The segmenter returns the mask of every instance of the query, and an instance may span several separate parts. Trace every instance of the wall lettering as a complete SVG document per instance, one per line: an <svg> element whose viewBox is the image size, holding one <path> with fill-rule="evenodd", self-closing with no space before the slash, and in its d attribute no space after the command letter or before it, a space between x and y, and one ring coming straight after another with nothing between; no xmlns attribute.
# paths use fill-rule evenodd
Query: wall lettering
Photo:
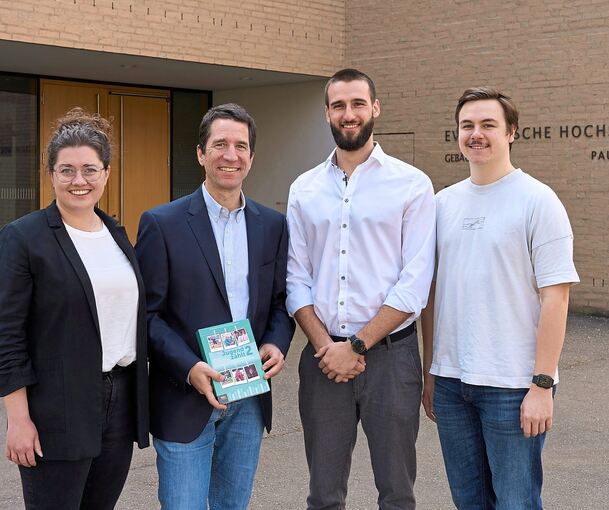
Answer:
<svg viewBox="0 0 609 510"><path fill-rule="evenodd" d="M548 125L536 126L520 126L516 133L514 138L522 143L531 141L559 139L563 140L578 139L594 139L607 138L609 135L609 124L567 124L555 126ZM589 152L591 161L609 161L609 150L592 150ZM443 160L447 163L454 163L468 161L461 153L446 153ZM448 143L453 143L458 141L458 129L448 129L444 131L444 141Z"/></svg>

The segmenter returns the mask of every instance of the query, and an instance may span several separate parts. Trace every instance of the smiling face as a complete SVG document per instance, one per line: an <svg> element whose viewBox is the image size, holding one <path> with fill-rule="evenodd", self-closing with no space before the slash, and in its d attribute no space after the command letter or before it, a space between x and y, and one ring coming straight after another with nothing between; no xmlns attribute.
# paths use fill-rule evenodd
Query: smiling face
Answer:
<svg viewBox="0 0 609 510"><path fill-rule="evenodd" d="M103 164L98 154L93 148L86 146L64 147L57 152L57 159L53 171L50 176L55 193L57 203L60 208L73 214L81 214L91 212L103 194L110 170L110 167L100 173L95 181L89 182L83 176L83 172L87 169L103 169ZM66 179L59 178L59 172L69 172L70 169L77 170L76 174L70 182L62 182Z"/></svg>
<svg viewBox="0 0 609 510"><path fill-rule="evenodd" d="M206 187L211 194L218 193L223 194L229 192L240 192L244 179L248 175L254 156L250 150L248 124L230 119L219 118L212 122L204 153L200 146L197 147L197 154L199 162L205 169L206 175Z"/></svg>
<svg viewBox="0 0 609 510"><path fill-rule="evenodd" d="M326 109L326 118L329 123L336 143L339 148L346 151L356 151L365 146L371 139L375 119L380 113L380 105L378 100L372 101L368 83L364 80L353 80L348 82L338 81L331 83L327 90L328 102Z"/></svg>
<svg viewBox="0 0 609 510"><path fill-rule="evenodd" d="M459 114L459 147L464 156L468 159L472 167L487 168L493 170L503 167L511 166L509 148L514 139L514 130L508 129L501 104L496 99L487 99L483 100L471 101L464 104Z"/></svg>

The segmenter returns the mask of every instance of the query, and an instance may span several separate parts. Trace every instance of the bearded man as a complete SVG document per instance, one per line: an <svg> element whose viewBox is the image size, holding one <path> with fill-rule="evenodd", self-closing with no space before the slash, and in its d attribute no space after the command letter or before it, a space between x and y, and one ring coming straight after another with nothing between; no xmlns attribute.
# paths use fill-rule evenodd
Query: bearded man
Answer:
<svg viewBox="0 0 609 510"><path fill-rule="evenodd" d="M414 322L426 304L434 268L435 242L435 209L433 189L429 178L419 170L384 153L379 144L373 141L374 120L381 114L373 80L359 70L345 69L336 73L327 83L325 92L326 116L337 146L327 160L299 177L291 186L288 204L289 252L288 256L287 305L309 340L300 359L299 405L310 475L308 510L344 510L352 454L360 419L368 441L380 510L415 509L413 487L416 471L415 443L418 432L422 382L421 365Z"/></svg>

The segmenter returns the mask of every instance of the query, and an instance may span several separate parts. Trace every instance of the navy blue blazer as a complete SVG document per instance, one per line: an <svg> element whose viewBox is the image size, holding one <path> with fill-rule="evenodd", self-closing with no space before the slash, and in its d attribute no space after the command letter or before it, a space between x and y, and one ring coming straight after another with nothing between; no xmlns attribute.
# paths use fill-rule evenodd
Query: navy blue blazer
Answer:
<svg viewBox="0 0 609 510"><path fill-rule="evenodd" d="M188 372L202 358L195 334L198 329L232 321L220 258L202 191L198 188L193 194L145 212L141 217L136 246L136 251L145 283L148 312L148 326L151 432L158 439L185 443L196 439L206 425L213 410L207 399L187 383ZM294 331L294 323L286 311L287 226L285 216L247 198L245 210L249 264L249 297L248 316L258 345L269 343L276 345L286 356ZM271 394L258 396L267 430L271 428Z"/></svg>
<svg viewBox="0 0 609 510"><path fill-rule="evenodd" d="M45 460L75 460L100 455L102 430L105 419L103 408L102 347L94 293L87 271L63 223L57 206L54 202L45 209L33 212L5 226L0 232L0 395L4 396L26 386L30 416L37 428ZM146 334L146 309L144 301L144 288L134 251L123 227L117 225L114 219L96 209L115 241L132 264L140 294L138 306L134 404L136 408L137 428L133 433L140 447L148 446L148 400Z"/></svg>

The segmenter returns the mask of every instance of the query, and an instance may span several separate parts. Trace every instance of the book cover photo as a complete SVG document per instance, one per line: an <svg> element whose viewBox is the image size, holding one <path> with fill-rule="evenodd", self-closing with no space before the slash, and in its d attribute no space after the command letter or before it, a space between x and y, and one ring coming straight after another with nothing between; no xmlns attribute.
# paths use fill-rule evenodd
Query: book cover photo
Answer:
<svg viewBox="0 0 609 510"><path fill-rule="evenodd" d="M269 385L264 376L261 360L249 320L245 319L197 330L197 337L203 358L212 368L224 376L224 382L212 381L216 397L220 403L225 404L260 394L270 391Z"/></svg>

